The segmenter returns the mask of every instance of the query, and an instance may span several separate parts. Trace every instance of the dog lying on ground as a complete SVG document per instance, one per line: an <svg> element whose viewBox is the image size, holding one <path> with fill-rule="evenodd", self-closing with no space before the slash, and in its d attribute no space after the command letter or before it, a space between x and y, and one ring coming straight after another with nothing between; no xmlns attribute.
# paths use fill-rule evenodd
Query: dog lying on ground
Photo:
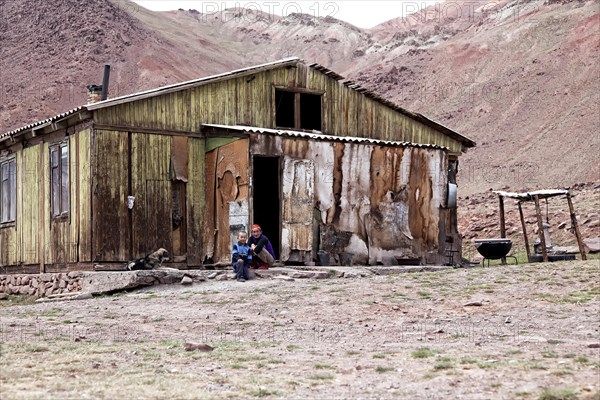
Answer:
<svg viewBox="0 0 600 400"><path fill-rule="evenodd" d="M148 270L157 269L162 267L162 263L169 260L169 255L168 251L163 248L161 248L156 251L143 258L137 259L128 263L127 269L131 271L138 270Z"/></svg>

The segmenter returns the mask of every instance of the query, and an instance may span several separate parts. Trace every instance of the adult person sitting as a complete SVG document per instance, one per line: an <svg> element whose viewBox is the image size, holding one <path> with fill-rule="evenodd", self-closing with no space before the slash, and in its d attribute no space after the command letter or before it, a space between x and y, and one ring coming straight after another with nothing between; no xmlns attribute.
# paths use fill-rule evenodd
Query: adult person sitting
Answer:
<svg viewBox="0 0 600 400"><path fill-rule="evenodd" d="M272 245L267 237L262 232L261 227L257 224L253 224L251 228L251 236L247 243L254 255L251 268L256 269L267 269L272 266L275 260L275 254Z"/></svg>

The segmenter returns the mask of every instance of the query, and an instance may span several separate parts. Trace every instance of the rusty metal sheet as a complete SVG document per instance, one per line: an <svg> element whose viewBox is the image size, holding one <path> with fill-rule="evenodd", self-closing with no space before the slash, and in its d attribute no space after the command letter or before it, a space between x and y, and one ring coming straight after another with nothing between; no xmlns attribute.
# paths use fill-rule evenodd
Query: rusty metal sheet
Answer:
<svg viewBox="0 0 600 400"><path fill-rule="evenodd" d="M188 138L184 136L173 136L171 139L171 179L184 182L188 182Z"/></svg>
<svg viewBox="0 0 600 400"><path fill-rule="evenodd" d="M206 254L208 258L212 258L213 262L228 262L230 258L231 237L230 232L230 203L248 201L248 139L241 139L235 142L217 148L206 154L206 185L207 203L207 213L214 218L206 220Z"/></svg>
<svg viewBox="0 0 600 400"><path fill-rule="evenodd" d="M309 160L296 160L285 157L282 177L283 207L282 230L282 244L281 261L287 261L290 257L291 252L296 250L308 252L312 250L313 230L314 187L314 174L315 169L313 161Z"/></svg>

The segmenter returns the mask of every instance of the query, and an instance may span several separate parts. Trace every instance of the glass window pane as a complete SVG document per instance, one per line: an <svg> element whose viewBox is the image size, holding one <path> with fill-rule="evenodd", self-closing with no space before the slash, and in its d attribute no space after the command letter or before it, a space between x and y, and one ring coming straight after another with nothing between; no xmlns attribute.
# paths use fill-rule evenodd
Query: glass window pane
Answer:
<svg viewBox="0 0 600 400"><path fill-rule="evenodd" d="M60 214L60 189L59 170L57 167L53 167L51 173L52 173L51 178L51 186L52 199L51 197L52 205L52 215L55 216Z"/></svg>
<svg viewBox="0 0 600 400"><path fill-rule="evenodd" d="M61 147L61 212L67 212L69 207L68 206L68 187L69 189L68 178L69 174L68 167L68 148L66 144L65 146Z"/></svg>
<svg viewBox="0 0 600 400"><path fill-rule="evenodd" d="M16 164L15 160L11 160L9 168L9 177L10 175L9 181L10 191L9 195L10 199L9 198L10 204L10 214L9 218L11 222L16 220Z"/></svg>
<svg viewBox="0 0 600 400"><path fill-rule="evenodd" d="M57 148L52 148L51 151L51 168L57 167L58 165L58 153Z"/></svg>
<svg viewBox="0 0 600 400"><path fill-rule="evenodd" d="M9 221L9 205L10 207L9 198L9 184L8 180L3 180L1 186L1 190L0 188L2 199L1 198L2 204L2 213L1 217L0 222L4 223Z"/></svg>

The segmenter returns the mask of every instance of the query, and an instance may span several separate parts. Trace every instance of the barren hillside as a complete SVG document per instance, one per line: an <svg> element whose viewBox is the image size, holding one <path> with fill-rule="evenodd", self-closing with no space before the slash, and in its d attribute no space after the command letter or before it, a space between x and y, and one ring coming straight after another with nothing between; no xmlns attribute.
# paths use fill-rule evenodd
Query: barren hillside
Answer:
<svg viewBox="0 0 600 400"><path fill-rule="evenodd" d="M0 78L2 86L0 109L0 131L5 131L85 103L85 84L100 83L103 63L112 64L111 97L294 55L320 63L388 97L409 110L420 112L475 140L479 144L461 159L460 187L463 195L506 186L514 190L552 186L561 187L575 183L600 180L596 153L600 147L599 87L600 13L598 1L461 2L441 3L412 16L393 19L367 31L333 18L319 18L297 13L283 18L250 10L236 9L206 16L192 9L155 13L127 1L86 1L62 0L50 3L28 0L19 2L0 0L4 16L0 26Z"/></svg>

